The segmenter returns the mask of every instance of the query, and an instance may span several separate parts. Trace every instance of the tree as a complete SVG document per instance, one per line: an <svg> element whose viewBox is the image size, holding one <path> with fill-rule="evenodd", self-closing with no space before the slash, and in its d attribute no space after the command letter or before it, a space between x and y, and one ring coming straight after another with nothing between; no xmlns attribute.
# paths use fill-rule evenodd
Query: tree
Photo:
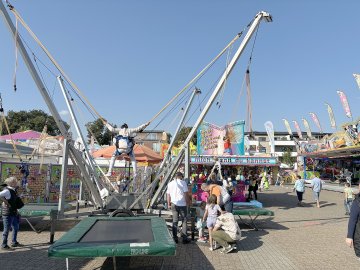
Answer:
<svg viewBox="0 0 360 270"><path fill-rule="evenodd" d="M87 137L88 139L88 143L90 142L91 136L94 136L97 142L101 145L110 145L111 143L112 138L112 134L105 126L102 120L100 118L92 122L90 122L86 124L88 131Z"/></svg>
<svg viewBox="0 0 360 270"><path fill-rule="evenodd" d="M47 127L47 133L52 136L56 136L61 134L61 133L53 117L41 110L31 110L29 111L21 111L17 112L13 111L9 111L6 117L9 127L10 133L21 132L21 131L32 130L42 132L46 123ZM64 124L66 129L69 129L69 125L66 122L62 121ZM2 130L4 134L7 134L7 129L3 126Z"/></svg>
<svg viewBox="0 0 360 270"><path fill-rule="evenodd" d="M192 128L193 127L182 127L174 143L174 144L177 148L179 145L182 145L188 136ZM197 143L197 134L195 133L191 140L195 146Z"/></svg>
<svg viewBox="0 0 360 270"><path fill-rule="evenodd" d="M282 162L288 165L292 166L296 160L294 156L293 158L291 155L291 151L290 149L286 149L286 150L283 155L282 158Z"/></svg>

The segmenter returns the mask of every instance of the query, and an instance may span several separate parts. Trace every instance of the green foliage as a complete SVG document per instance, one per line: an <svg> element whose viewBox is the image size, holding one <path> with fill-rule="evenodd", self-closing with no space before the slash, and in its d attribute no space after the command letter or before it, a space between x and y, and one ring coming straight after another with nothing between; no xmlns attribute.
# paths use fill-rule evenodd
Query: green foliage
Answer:
<svg viewBox="0 0 360 270"><path fill-rule="evenodd" d="M291 156L291 151L292 150L288 149L284 153L282 157L282 163L284 163L288 165L292 166L296 160L296 158Z"/></svg>
<svg viewBox="0 0 360 270"><path fill-rule="evenodd" d="M192 128L193 127L183 127L180 131L175 141L174 145L177 147L183 144L186 139ZM195 146L197 143L197 134L195 133L191 140Z"/></svg>
<svg viewBox="0 0 360 270"><path fill-rule="evenodd" d="M52 136L56 136L61 134L59 129L56 124L54 118L41 110L32 110L28 111L18 111L20 112L9 111L6 117L9 127L10 133L14 133L28 130L32 130L42 132L44 128L45 124L47 124L47 133ZM2 130L3 134L7 134L7 131L3 124ZM63 121L63 122L67 130L69 127L69 125Z"/></svg>
<svg viewBox="0 0 360 270"><path fill-rule="evenodd" d="M86 125L88 129L88 135L87 133L88 142L89 144L92 134L95 138L97 143L99 143L101 145L109 145L111 144L112 136L111 132L106 128L102 120L100 118L92 122L87 123Z"/></svg>

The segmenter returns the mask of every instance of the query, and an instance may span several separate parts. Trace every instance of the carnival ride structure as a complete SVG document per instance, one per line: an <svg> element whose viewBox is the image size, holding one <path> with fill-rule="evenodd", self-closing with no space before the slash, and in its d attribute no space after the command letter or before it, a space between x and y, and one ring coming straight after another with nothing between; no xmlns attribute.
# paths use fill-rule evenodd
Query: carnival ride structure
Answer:
<svg viewBox="0 0 360 270"><path fill-rule="evenodd" d="M128 196L116 193L113 185L100 169L101 176L98 173L98 166L85 146L82 152L74 146L72 135L66 128L56 107L46 88L25 47L22 39L9 15L3 2L1 1L0 6L0 10L7 25L15 40L16 47L20 52L29 71L34 81L58 127L64 139L64 146L59 203L59 212L63 213L66 176L67 165L69 157L81 174L81 181L85 186L90 196L91 201L96 209L106 212L112 211L117 209L130 210L140 206L140 208L155 208L165 190L168 183L173 177L181 164L184 160L186 170L185 174L189 174L189 144L196 131L224 86L235 65L242 54L246 46L257 29L262 19L270 23L272 19L270 14L263 11L259 12L247 27L247 32L236 51L223 72L206 104L202 110L196 121L174 160L169 159L174 141L186 118L193 99L195 95L200 94L199 90L195 88L189 100L185 111L163 161L157 170L156 177L149 186L140 194L129 194ZM28 26L14 7L8 3L8 8L15 16L17 21L21 23L49 58L61 75L57 77L65 101L71 116L71 120L74 125L78 137L83 145L87 144L81 130L77 116L71 104L71 97L68 92L64 81L77 91L82 98L87 101L89 106L92 110L101 120L105 121L103 118L88 101L75 84L70 79L53 57ZM241 37L242 31L195 77L158 112L149 122L153 121L179 97L184 91L189 89L212 65L237 40ZM143 204L145 198L149 202L146 206ZM159 185L160 176L164 176L162 181Z"/></svg>

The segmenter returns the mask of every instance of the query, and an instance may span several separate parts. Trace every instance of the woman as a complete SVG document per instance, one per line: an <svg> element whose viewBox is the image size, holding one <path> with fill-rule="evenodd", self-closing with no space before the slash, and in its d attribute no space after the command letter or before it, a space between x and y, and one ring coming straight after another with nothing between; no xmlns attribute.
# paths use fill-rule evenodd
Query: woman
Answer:
<svg viewBox="0 0 360 270"><path fill-rule="evenodd" d="M305 180L303 179L298 175L294 186L293 191L296 191L298 200L298 206L302 206L303 194L305 191Z"/></svg>
<svg viewBox="0 0 360 270"><path fill-rule="evenodd" d="M353 246L355 251L356 256L360 258L360 193L358 193L355 199L352 204L350 213L350 217L348 223L348 230L347 234L346 243L350 248ZM360 184L359 186L359 191L360 189Z"/></svg>

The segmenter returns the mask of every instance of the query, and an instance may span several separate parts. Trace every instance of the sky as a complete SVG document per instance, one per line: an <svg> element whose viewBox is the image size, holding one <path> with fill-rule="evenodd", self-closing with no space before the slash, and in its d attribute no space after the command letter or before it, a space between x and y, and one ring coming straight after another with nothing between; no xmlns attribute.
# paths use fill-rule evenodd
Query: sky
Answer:
<svg viewBox="0 0 360 270"><path fill-rule="evenodd" d="M352 73L360 73L360 37L357 32L360 24L357 14L360 4L359 0L347 0L346 4L333 0L297 0L259 1L213 0L181 1L157 0L122 1L68 0L57 1L35 0L12 0L11 2L26 22L86 97L97 113L110 122L118 125L126 122L132 128L150 120L236 36L261 11L269 12L273 18L273 23L261 22L256 38L250 41L229 78L223 91L216 100L221 106L213 106L204 120L219 126L246 118L246 98L244 86L244 76L251 54L252 58L250 69L252 101L253 130L264 131L264 122L273 121L275 131L286 131L282 119L297 120L305 131L300 119L307 118L313 131L318 131L308 112L315 112L318 116L325 132L332 132L324 101L332 105L338 126L349 120L345 114L336 91L341 89L347 96L354 119L360 117L360 91L353 77ZM15 61L14 41L2 19L0 26L0 90L5 111L40 109L49 112L46 105L20 56L17 71L17 91L12 90ZM68 111L56 80L57 72L22 26L18 29L25 41L43 65L38 63L40 72L56 105L64 120L69 121ZM238 42L195 84L203 93L194 100L186 125L190 127L194 123L217 80L226 66L227 60L237 50ZM180 108L185 106L184 102L177 107L170 106L172 113L162 114L151 123L149 129L162 129L173 132L179 122ZM82 106L82 101L74 96L78 122L85 123L97 119ZM47 72L48 67L54 74Z"/></svg>

